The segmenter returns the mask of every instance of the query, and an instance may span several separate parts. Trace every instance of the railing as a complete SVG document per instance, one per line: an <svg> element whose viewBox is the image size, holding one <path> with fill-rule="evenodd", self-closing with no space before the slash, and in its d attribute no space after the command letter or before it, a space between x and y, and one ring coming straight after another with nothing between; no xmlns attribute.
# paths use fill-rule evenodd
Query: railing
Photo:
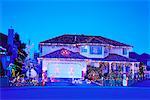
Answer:
<svg viewBox="0 0 150 100"><path fill-rule="evenodd" d="M103 79L102 81L101 79L96 81L91 81L91 82L96 84L100 86L124 86L126 85L123 85L123 80L110 80L112 79L107 80ZM150 80L146 78L144 79L139 79L141 78L137 79L133 79L125 80L127 83L127 85L126 86L131 87L138 83L139 82L146 80Z"/></svg>

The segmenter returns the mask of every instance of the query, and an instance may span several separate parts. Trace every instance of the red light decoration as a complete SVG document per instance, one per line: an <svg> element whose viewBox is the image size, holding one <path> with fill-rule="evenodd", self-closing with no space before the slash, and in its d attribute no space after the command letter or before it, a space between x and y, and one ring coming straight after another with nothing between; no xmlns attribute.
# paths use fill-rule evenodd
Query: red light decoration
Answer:
<svg viewBox="0 0 150 100"><path fill-rule="evenodd" d="M62 50L61 53L63 56L69 56L70 54L71 53L67 50Z"/></svg>

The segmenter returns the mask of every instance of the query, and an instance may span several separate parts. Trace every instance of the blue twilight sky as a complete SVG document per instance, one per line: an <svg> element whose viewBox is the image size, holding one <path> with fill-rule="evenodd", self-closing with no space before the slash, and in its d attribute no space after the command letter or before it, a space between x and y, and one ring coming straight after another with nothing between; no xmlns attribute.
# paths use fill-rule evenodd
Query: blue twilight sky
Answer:
<svg viewBox="0 0 150 100"><path fill-rule="evenodd" d="M129 44L134 46L134 51L140 54L145 52L150 54L150 25L149 14L150 10L148 1L144 0L0 0L0 32L7 34L7 29L11 26L20 34L22 41L26 42L30 39L34 46L33 50L37 50L39 42L53 37L67 33L77 34L98 35L113 39L122 42Z"/></svg>

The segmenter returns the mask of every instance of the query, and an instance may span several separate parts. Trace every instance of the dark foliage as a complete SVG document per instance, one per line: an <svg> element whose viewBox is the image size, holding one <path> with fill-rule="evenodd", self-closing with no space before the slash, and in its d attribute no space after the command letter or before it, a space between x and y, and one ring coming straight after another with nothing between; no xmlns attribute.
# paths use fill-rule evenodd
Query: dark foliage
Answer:
<svg viewBox="0 0 150 100"><path fill-rule="evenodd" d="M16 68L16 73L20 72L19 73L20 75L21 71L24 61L27 56L27 54L24 49L26 48L26 44L21 42L20 37L18 33L15 33L14 42L17 47L18 53L17 57L14 62L15 65L17 65Z"/></svg>
<svg viewBox="0 0 150 100"><path fill-rule="evenodd" d="M4 70L1 60L0 63L0 76L4 76Z"/></svg>
<svg viewBox="0 0 150 100"><path fill-rule="evenodd" d="M139 74L141 78L144 78L144 63L140 62L139 67Z"/></svg>

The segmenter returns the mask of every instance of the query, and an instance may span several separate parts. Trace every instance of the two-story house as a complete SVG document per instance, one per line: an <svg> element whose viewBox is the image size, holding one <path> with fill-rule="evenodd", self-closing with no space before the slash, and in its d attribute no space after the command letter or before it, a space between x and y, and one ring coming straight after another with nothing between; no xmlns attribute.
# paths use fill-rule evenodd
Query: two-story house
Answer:
<svg viewBox="0 0 150 100"><path fill-rule="evenodd" d="M47 72L47 76L49 77L62 78L82 78L86 74L87 66L99 67L102 63L106 65L104 69L108 69L104 71L108 73L109 73L113 70L117 70L117 69L119 65L123 69L123 73L127 72L132 71L133 75L138 69L138 64L140 63L135 60L129 58L129 52L132 51L132 46L122 43L106 38L100 36L96 36L78 35L65 34L65 35L60 36L40 42L39 46L40 52L40 58L38 58L39 62L41 61L42 65L42 70L43 72Z"/></svg>

